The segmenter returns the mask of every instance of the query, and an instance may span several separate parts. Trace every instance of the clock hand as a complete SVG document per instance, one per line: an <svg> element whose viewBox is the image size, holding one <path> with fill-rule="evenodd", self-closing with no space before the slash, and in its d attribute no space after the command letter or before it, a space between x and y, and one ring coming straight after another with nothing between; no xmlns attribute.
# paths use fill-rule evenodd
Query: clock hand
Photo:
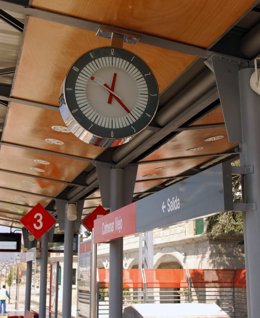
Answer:
<svg viewBox="0 0 260 318"><path fill-rule="evenodd" d="M110 88L106 83L104 84L97 79L93 76L91 76L90 79L102 87L106 89L119 104L119 105L123 107L126 112L130 113L130 111L127 106L123 103L122 99L113 91Z"/></svg>
<svg viewBox="0 0 260 318"><path fill-rule="evenodd" d="M113 92L114 92L115 86L117 75L117 73L114 73L113 76L112 83L111 87L110 87ZM108 99L108 104L111 104L113 99L113 96L110 92Z"/></svg>

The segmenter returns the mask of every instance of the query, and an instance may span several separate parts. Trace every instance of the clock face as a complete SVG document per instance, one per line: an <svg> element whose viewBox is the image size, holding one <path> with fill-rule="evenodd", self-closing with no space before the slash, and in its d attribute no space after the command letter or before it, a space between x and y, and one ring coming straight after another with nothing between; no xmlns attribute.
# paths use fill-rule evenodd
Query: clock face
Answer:
<svg viewBox="0 0 260 318"><path fill-rule="evenodd" d="M146 127L151 121L156 112L159 98L157 82L149 67L138 57L132 53L123 49L108 47L93 50L83 55L76 61L66 77L61 98L61 113L64 120L71 129L78 137L86 135L86 131L98 137L104 138L115 139L127 138L136 134Z"/></svg>

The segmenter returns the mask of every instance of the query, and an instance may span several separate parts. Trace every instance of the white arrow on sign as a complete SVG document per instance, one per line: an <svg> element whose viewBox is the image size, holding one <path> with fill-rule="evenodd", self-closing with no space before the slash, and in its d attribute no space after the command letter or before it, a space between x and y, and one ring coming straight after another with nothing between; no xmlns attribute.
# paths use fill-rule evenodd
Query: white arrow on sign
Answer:
<svg viewBox="0 0 260 318"><path fill-rule="evenodd" d="M165 212L166 205L163 200L162 205L162 207L161 205L163 213Z"/></svg>

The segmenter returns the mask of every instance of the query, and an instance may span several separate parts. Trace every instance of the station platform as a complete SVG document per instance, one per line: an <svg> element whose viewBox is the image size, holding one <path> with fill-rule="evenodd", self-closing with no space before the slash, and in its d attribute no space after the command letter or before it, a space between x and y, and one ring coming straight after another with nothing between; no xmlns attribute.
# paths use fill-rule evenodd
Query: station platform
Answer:
<svg viewBox="0 0 260 318"><path fill-rule="evenodd" d="M10 311L5 314L0 314L0 318L7 318L5 317L12 318L37 318L38 316L38 314L37 313L32 311L33 312L28 312L25 314L24 315L24 311Z"/></svg>
<svg viewBox="0 0 260 318"><path fill-rule="evenodd" d="M0 314L0 318L7 318L5 317L14 318L24 318L24 312L20 311L21 312L17 312L9 311L11 312L7 312L6 314Z"/></svg>

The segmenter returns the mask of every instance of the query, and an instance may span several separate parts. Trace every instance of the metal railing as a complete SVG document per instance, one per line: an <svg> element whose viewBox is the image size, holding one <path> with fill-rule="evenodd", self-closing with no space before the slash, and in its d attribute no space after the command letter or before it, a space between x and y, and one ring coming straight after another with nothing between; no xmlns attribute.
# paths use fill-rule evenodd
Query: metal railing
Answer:
<svg viewBox="0 0 260 318"><path fill-rule="evenodd" d="M246 301L246 292L244 288L170 288L140 288L136 289L130 288L123 290L123 307L126 307L136 303L187 303L191 302L196 303L216 303L232 318L247 318ZM98 318L109 318L109 297L108 288L99 287L98 291L99 295L98 306Z"/></svg>

